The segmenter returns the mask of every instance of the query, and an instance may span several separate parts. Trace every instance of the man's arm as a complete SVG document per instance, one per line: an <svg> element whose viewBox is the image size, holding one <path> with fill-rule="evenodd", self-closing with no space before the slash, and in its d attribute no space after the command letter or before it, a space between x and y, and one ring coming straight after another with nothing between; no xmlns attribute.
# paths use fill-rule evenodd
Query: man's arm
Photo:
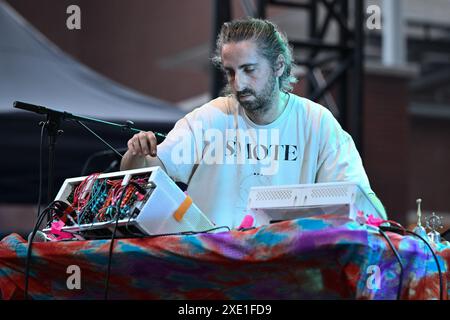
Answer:
<svg viewBox="0 0 450 320"><path fill-rule="evenodd" d="M385 220L389 219L387 217L387 214L383 205L381 201L376 195L375 193L369 193L367 194L372 203L376 208L382 216L383 219Z"/></svg>
<svg viewBox="0 0 450 320"><path fill-rule="evenodd" d="M133 156L131 151L129 150L128 150L123 157L121 161L120 168L120 170L128 170L141 168L148 167L157 166L161 167L165 172L166 170L164 166L164 165L158 157L146 156Z"/></svg>
<svg viewBox="0 0 450 320"><path fill-rule="evenodd" d="M167 172L167 171L160 159L157 156L157 141L155 136L153 132L149 131L150 132L141 132L133 136L127 143L128 149L121 161L120 170L126 170L135 169L154 166L160 166L163 170Z"/></svg>

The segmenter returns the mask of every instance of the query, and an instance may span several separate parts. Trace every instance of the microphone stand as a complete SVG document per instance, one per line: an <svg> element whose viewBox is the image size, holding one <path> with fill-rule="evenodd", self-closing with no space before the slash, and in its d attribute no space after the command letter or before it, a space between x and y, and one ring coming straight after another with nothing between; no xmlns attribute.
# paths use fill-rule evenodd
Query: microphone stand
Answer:
<svg viewBox="0 0 450 320"><path fill-rule="evenodd" d="M47 115L47 120L44 124L47 130L48 140L48 161L49 159L48 166L49 166L48 170L48 203L50 203L54 192L53 190L54 186L53 182L54 178L54 172L55 154L56 142L58 135L62 135L63 131L59 129L60 127L61 118L50 111Z"/></svg>
<svg viewBox="0 0 450 320"><path fill-rule="evenodd" d="M125 124L119 124L98 119L76 115L68 112L50 109L43 106L35 105L19 101L15 101L12 106L15 108L20 109L48 116L47 117L47 121L43 123L47 130L48 142L48 157L49 161L48 176L48 187L47 191L48 203L52 202L54 190L54 173L55 155L56 141L58 136L62 135L63 131L60 128L62 120L67 121L74 121L87 130L106 145L110 149L115 153L122 157L120 153L103 139L94 132L83 123L84 122L96 123L118 128L124 131L128 131L132 133L138 133L144 131L134 127L134 123L128 120ZM164 134L158 132L154 132L155 136L166 138ZM50 220L50 214L48 218Z"/></svg>

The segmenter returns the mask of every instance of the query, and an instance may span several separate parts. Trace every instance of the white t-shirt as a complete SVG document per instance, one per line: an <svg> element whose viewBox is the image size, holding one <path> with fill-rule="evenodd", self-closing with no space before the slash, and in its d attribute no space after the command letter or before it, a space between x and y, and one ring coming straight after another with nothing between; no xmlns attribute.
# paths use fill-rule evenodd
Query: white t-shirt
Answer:
<svg viewBox="0 0 450 320"><path fill-rule="evenodd" d="M174 180L188 184L187 192L199 208L218 226L238 227L246 215L247 199L251 186L261 186L343 181L357 182L367 194L372 191L359 154L350 135L344 131L328 109L305 98L289 93L289 100L283 113L273 122L267 125L257 125L249 119L237 101L230 96L218 98L194 110L178 121L173 129L158 147L158 156L164 165L168 173Z"/></svg>

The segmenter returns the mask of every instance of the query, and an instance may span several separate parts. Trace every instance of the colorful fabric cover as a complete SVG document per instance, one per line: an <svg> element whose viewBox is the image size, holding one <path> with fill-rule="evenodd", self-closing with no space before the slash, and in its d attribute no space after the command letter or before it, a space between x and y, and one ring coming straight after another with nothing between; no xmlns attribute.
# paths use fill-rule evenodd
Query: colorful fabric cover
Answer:
<svg viewBox="0 0 450 320"><path fill-rule="evenodd" d="M286 221L245 231L235 230L211 234L153 237L115 240L108 295L110 299L396 299L399 282L400 267L386 240L374 229L342 218L323 216ZM103 299L110 240L92 240L91 241L51 242L34 243L30 269L29 294L32 299ZM430 251L420 239L412 236L403 236L388 232L389 237L399 253L404 265L401 299L439 299L439 279L437 265ZM0 241L0 293L2 299L23 299L27 242L17 234L11 234ZM442 272L444 299L448 298L449 278L450 246L448 242L435 247ZM69 289L72 273L71 264L80 267L81 289Z"/></svg>

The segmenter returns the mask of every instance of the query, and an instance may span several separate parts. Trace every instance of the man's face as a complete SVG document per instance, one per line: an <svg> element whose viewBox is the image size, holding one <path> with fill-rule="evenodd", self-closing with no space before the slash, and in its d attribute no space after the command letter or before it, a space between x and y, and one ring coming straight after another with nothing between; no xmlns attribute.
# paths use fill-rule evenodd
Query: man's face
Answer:
<svg viewBox="0 0 450 320"><path fill-rule="evenodd" d="M244 41L228 43L223 46L221 54L222 62L224 68L227 76L229 86L233 95L234 95L244 109L248 111L263 111L273 100L275 94L276 78L274 72L267 59L260 55L257 49L257 45L254 41L246 40Z"/></svg>

